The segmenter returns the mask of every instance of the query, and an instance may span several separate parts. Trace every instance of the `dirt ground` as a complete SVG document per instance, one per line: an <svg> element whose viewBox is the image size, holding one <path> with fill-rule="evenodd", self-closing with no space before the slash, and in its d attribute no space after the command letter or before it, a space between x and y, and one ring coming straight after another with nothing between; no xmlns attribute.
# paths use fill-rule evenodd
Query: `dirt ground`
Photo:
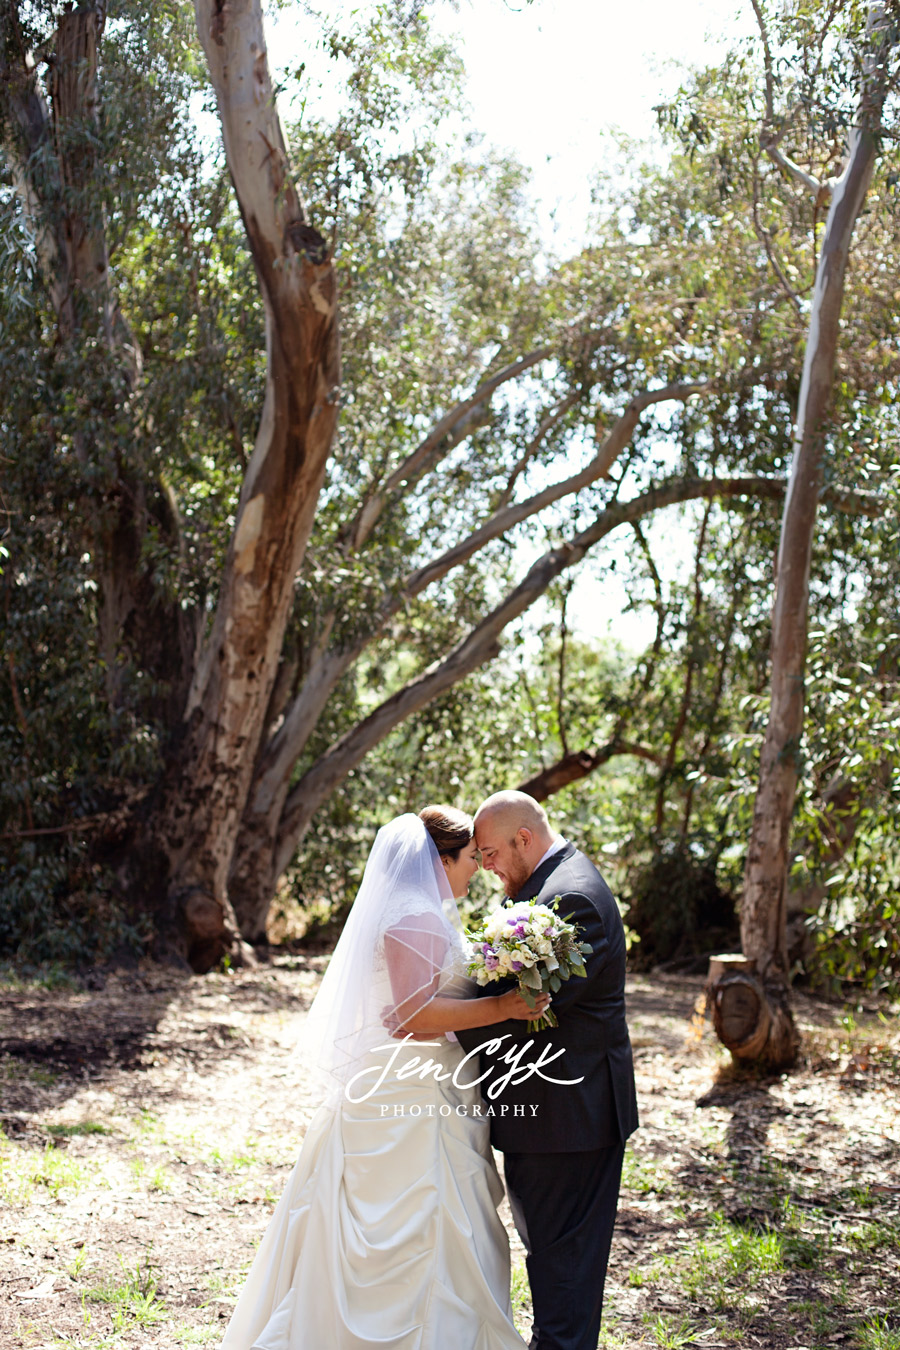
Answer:
<svg viewBox="0 0 900 1350"><path fill-rule="evenodd" d="M0 987L0 1346L5 1350L59 1347L179 1347L217 1343L262 1231L295 1159L313 1107L293 1046L325 960L280 956L256 971L192 978L154 969L111 977L95 991ZM702 979L653 976L630 979L628 999L643 1124L629 1149L607 1290L603 1347L750 1346L900 1350L900 1038L893 1009L859 1011L799 995L798 1013L805 1040L804 1064L791 1077L752 1082L729 1081L725 1057L696 1010ZM523 1333L531 1323L521 1248L512 1229L514 1306Z"/></svg>

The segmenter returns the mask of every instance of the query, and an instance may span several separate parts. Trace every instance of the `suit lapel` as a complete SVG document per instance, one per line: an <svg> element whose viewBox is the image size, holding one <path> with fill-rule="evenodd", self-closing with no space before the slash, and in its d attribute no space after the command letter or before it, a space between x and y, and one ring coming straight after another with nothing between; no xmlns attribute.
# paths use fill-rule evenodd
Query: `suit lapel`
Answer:
<svg viewBox="0 0 900 1350"><path fill-rule="evenodd" d="M513 903L529 900L537 896L558 865L572 857L576 851L575 845L569 842L560 850L544 861L532 874L513 898Z"/></svg>

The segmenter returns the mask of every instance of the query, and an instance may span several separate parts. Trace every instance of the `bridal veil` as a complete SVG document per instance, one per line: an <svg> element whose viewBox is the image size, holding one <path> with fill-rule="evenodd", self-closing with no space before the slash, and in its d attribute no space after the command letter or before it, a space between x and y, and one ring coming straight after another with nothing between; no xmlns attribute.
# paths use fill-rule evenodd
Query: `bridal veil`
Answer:
<svg viewBox="0 0 900 1350"><path fill-rule="evenodd" d="M458 912L437 850L420 817L410 813L397 817L377 833L354 904L310 1012L299 1049L310 1069L319 1071L330 1097L342 1089L373 1049L384 1044L390 1035L457 979L465 959Z"/></svg>

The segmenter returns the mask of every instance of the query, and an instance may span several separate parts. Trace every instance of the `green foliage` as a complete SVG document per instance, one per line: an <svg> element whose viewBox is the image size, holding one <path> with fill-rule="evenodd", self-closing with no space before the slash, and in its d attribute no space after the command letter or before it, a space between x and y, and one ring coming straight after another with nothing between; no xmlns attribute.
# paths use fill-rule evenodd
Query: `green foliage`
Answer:
<svg viewBox="0 0 900 1350"><path fill-rule="evenodd" d="M630 906L625 920L641 941L634 955L640 966L645 967L708 952L714 948L732 950L738 938L734 897L722 890L717 880L715 859L696 858L691 852L663 840L648 862L631 878L629 888Z"/></svg>
<svg viewBox="0 0 900 1350"><path fill-rule="evenodd" d="M115 1332L133 1332L135 1328L146 1329L166 1319L168 1314L165 1304L157 1295L158 1282L155 1268L148 1254L130 1269L120 1257L122 1279L110 1279L88 1290L84 1296L87 1303L109 1305L112 1315L112 1325Z"/></svg>
<svg viewBox="0 0 900 1350"><path fill-rule="evenodd" d="M335 251L344 353L340 429L296 591L281 666L289 699L323 652L359 651L329 699L296 763L294 781L385 699L444 657L515 583L536 553L561 545L608 504L671 477L786 473L822 211L761 153L763 71L757 42L736 48L718 67L694 72L661 116L666 156L623 143L623 172L597 183L589 242L575 256L555 259L539 237L523 169L460 132L460 59L420 15L386 4L354 15L323 37L315 70L340 99L324 101L308 69L287 73L285 92L300 95L288 142L311 218ZM121 891L129 812L150 807L181 715L192 657L173 656L167 630L183 618L190 651L211 616L264 395L266 317L223 156L203 143L192 114L211 103L189 7L144 0L110 6L101 52L94 172L67 205L105 226L116 300L143 364L131 383L86 309L76 336L61 333L36 256L36 224L23 210L7 168L0 179L0 414L4 475L0 553L4 662L0 675L0 959L72 965L142 948L152 934ZM739 890L763 725L778 502L753 498L685 508L669 537L647 525L620 534L584 566L598 589L612 570L626 583L629 607L654 619L655 639L639 654L569 631L566 582L552 588L547 606L507 632L501 656L394 730L349 776L318 815L285 879L278 903L342 907L355 890L374 829L393 814L440 799L471 807L490 789L518 785L574 755L610 752L551 799L553 820L597 858L631 908L647 961L693 953L728 929L731 896ZM890 121L864 223L854 244L833 409L825 446L828 485L879 495L878 518L822 509L814 559L808 732L796 752L801 772L792 890L822 917L820 941L798 956L815 979L893 988L900 977L898 822L898 409L897 141ZM782 148L821 177L836 170L859 79L864 7L811 4L770 17L777 105L792 108ZM410 574L487 518L502 500L523 498L588 462L635 391L683 379L712 381L703 399L646 411L629 447L608 477L520 525L413 598L403 593ZM463 440L434 457L386 502L375 533L359 550L347 545L361 507L456 401L516 357L547 344L554 355L480 407ZM143 513L140 555L122 563L139 599L128 631L103 636L105 591L96 538L112 528L124 497ZM29 7L24 42L48 42L61 7L46 0Z"/></svg>
<svg viewBox="0 0 900 1350"><path fill-rule="evenodd" d="M874 1317L867 1320L860 1330L858 1341L859 1350L900 1350L900 1329L896 1324L892 1326L886 1317Z"/></svg>

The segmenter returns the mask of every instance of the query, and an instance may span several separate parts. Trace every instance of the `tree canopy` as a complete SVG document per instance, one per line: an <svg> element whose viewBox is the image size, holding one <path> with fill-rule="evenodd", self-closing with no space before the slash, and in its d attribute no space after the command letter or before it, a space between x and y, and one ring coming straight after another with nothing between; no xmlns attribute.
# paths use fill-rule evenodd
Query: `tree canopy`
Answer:
<svg viewBox="0 0 900 1350"><path fill-rule="evenodd" d="M62 5L3 4L0 190L3 664L0 687L3 900L0 951L23 960L76 960L128 947L178 953L202 970L264 938L274 910L324 895L342 901L377 822L436 798L471 804L492 787L527 785L606 862L633 908L648 954L685 955L711 904L720 919L740 888L767 712L774 569L826 211L823 185L840 170L866 58L866 7L811 4L774 17L716 68L695 70L659 117L665 152L623 143L621 173L597 176L590 234L577 254L554 257L537 224L525 171L467 133L460 59L419 10L414 18L381 6L326 34L289 82L306 97L283 132L266 61L251 67L262 91L253 142L243 142L228 82L263 19L249 0L226 32L207 8L167 3ZM807 715L799 744L789 904L792 958L832 978L896 980L900 959L896 816L900 781L897 402L898 346L896 46L885 56L883 108L871 184L849 255L812 555ZM613 568L656 635L637 653L571 627L570 584L588 571L599 597ZM216 109L224 141L213 147L201 131L198 108ZM341 91L332 114L314 99L315 80ZM819 912L819 946L811 948L806 916Z"/></svg>

